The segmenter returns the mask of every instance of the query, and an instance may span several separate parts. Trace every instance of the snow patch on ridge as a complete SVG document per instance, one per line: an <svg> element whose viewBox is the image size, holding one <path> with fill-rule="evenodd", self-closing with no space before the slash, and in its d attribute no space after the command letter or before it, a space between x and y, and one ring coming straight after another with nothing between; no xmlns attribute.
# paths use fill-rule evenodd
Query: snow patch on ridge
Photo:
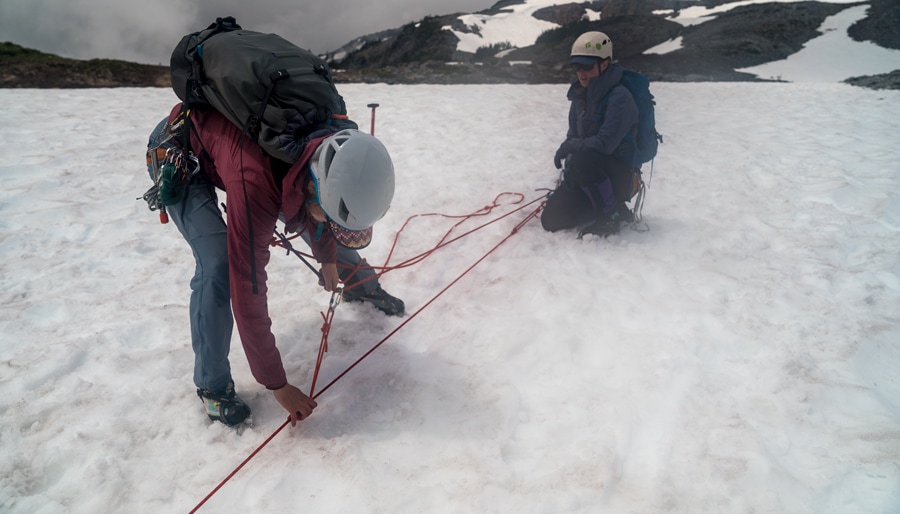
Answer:
<svg viewBox="0 0 900 514"><path fill-rule="evenodd" d="M541 33L559 27L558 24L537 19L532 15L537 11L543 8L560 4L560 0L525 0L522 4L514 5L503 8L500 13L488 15L482 14L471 14L459 16L458 19L465 25L472 28L474 32L463 32L455 30L449 26L441 27L445 30L451 31L459 40L456 50L465 52L474 53L481 47L507 42L515 47L524 47L532 45ZM589 16L599 16L599 12L589 11Z"/></svg>

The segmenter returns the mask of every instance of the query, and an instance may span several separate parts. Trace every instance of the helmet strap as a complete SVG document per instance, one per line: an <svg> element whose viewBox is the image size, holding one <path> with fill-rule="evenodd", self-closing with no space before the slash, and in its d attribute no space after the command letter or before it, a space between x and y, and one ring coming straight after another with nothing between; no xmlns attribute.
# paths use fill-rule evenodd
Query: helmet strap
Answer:
<svg viewBox="0 0 900 514"><path fill-rule="evenodd" d="M603 59L599 59L598 62L598 70L601 76L607 69L608 69L611 62L611 59L607 58ZM605 64L606 66L603 65Z"/></svg>

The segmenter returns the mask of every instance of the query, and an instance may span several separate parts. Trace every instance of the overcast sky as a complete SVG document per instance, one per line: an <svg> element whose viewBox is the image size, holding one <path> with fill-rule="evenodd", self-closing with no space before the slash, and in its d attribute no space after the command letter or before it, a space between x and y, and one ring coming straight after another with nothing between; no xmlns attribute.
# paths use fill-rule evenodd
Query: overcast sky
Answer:
<svg viewBox="0 0 900 514"><path fill-rule="evenodd" d="M397 27L428 15L475 12L491 7L497 0L251 0L0 0L0 41L9 41L30 48L77 59L112 58L154 64L168 64L172 50L182 35L204 28L219 16L233 15L245 29L263 32L275 32L302 47L321 53L336 49L359 36Z"/></svg>

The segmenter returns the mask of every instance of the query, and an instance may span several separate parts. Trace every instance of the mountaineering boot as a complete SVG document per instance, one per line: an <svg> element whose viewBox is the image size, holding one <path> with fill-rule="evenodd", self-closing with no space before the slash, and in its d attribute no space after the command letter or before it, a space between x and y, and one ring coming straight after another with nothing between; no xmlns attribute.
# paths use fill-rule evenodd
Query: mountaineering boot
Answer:
<svg viewBox="0 0 900 514"><path fill-rule="evenodd" d="M623 225L634 222L635 219L633 211L624 203L618 203L614 212L618 214L617 215L620 225Z"/></svg>
<svg viewBox="0 0 900 514"><path fill-rule="evenodd" d="M219 421L228 426L235 426L243 422L251 413L249 407L235 394L233 382L229 381L224 390L215 392L205 389L197 388L197 394L204 403L208 417L212 420Z"/></svg>
<svg viewBox="0 0 900 514"><path fill-rule="evenodd" d="M387 293L378 285L373 293L365 293L360 286L358 294L353 288L344 292L342 296L343 300L349 302L366 302L370 303L389 316L402 315L405 311L405 305L403 301Z"/></svg>
<svg viewBox="0 0 900 514"><path fill-rule="evenodd" d="M618 233L623 225L634 221L634 216L631 210L623 203L619 203L610 213L601 215L599 219L593 223L582 229L578 235L579 239L586 234L594 234L603 237Z"/></svg>

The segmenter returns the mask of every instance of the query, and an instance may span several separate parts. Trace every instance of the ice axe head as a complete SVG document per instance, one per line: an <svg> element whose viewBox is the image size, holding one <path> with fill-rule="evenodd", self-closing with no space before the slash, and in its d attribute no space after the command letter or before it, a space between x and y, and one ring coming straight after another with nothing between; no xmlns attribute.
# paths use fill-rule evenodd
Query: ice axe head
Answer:
<svg viewBox="0 0 900 514"><path fill-rule="evenodd" d="M375 112L376 108L380 105L377 103L370 103L366 106L371 109L371 122L370 135L374 136L375 120Z"/></svg>

